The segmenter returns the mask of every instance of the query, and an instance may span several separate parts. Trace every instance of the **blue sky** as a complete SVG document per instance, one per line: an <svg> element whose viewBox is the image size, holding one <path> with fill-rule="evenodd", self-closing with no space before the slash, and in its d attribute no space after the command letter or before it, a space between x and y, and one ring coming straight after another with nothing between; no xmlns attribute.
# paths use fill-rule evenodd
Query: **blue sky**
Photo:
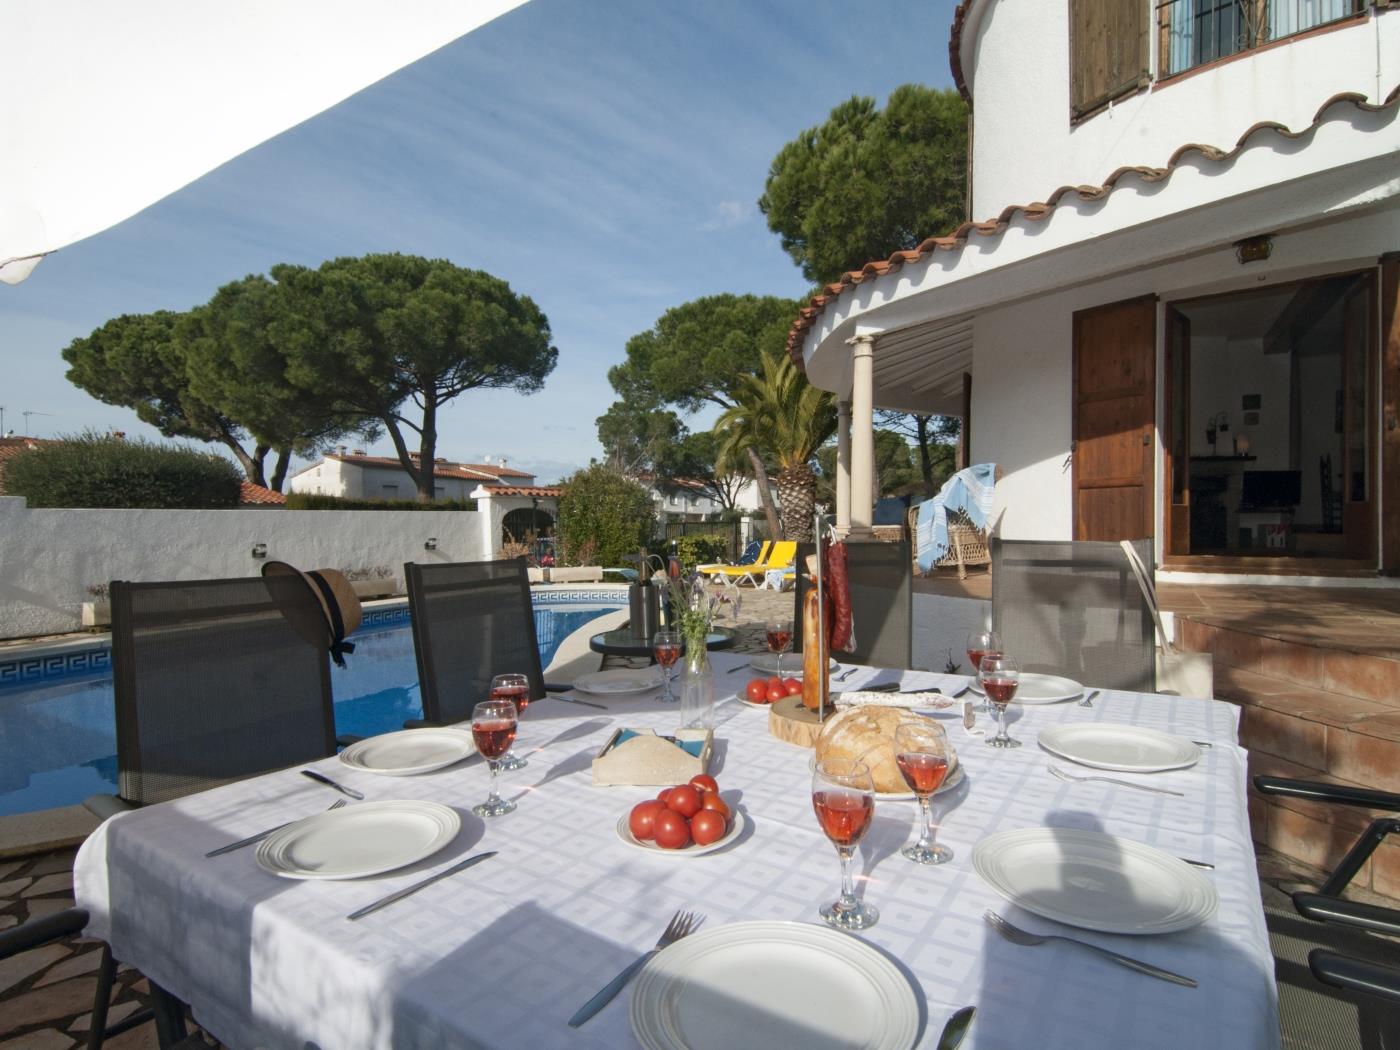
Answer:
<svg viewBox="0 0 1400 1050"><path fill-rule="evenodd" d="M953 0L662 3L657 0L534 0L524 6L232 161L124 223L52 255L22 285L0 287L0 397L6 430L24 431L20 412L33 409L29 430L40 437L109 425L155 437L130 411L99 403L65 381L61 349L114 315L195 306L223 283L285 261L315 266L328 258L383 250L421 254L492 272L535 300L550 318L560 363L540 394L469 391L440 417L439 455L468 460L501 456L548 481L600 454L594 421L614 399L605 372L624 357L625 342L675 304L721 292L800 296L807 287L755 205L776 150L852 93L883 99L902 82L950 86L946 49Z"/></svg>

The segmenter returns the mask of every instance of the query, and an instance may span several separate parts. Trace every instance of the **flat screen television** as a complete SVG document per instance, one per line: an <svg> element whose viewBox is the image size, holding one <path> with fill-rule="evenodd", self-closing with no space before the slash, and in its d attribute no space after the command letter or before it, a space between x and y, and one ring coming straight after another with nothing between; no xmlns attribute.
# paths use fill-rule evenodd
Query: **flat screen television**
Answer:
<svg viewBox="0 0 1400 1050"><path fill-rule="evenodd" d="M1301 471L1244 471L1242 478L1242 487L1240 510L1295 508L1301 501Z"/></svg>

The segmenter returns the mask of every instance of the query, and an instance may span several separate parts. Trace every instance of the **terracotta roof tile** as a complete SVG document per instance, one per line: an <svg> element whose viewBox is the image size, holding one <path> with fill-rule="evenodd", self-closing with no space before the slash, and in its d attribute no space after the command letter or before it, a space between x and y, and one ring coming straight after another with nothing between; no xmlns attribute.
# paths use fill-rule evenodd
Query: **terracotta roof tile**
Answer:
<svg viewBox="0 0 1400 1050"><path fill-rule="evenodd" d="M286 503L285 495L271 489L243 480L241 484L239 505L282 505Z"/></svg>
<svg viewBox="0 0 1400 1050"><path fill-rule="evenodd" d="M970 105L972 101L971 93L967 87L961 62L961 40L965 25L966 18L971 8L979 0L961 0L954 11L949 42L949 62L954 83L960 94Z"/></svg>
<svg viewBox="0 0 1400 1050"><path fill-rule="evenodd" d="M562 488L558 486L494 486L489 486L493 495L535 497L545 498L550 497L559 497L562 493Z"/></svg>
<svg viewBox="0 0 1400 1050"><path fill-rule="evenodd" d="M1216 164L1232 160L1247 147L1249 140L1261 131L1270 131L1295 141L1315 131L1333 107L1346 104L1366 112L1377 112L1400 105L1400 84L1379 104L1370 103L1364 94L1353 92L1334 94L1319 107L1310 123L1296 132L1275 121L1260 121L1246 130L1229 150L1198 143L1188 143L1173 151L1165 167L1123 166L1112 172L1100 185L1060 186L1044 201L1007 206L993 221L963 223L945 236L927 238L914 249L894 252L888 259L872 261L843 275L840 280L827 285L803 307L789 332L786 351L797 366L803 368L802 345L807 333L827 306L845 292L872 277L878 277L920 261L939 250L961 250L974 234L985 237L1000 236L1017 216L1033 222L1048 218L1064 197L1070 193L1085 201L1104 200L1128 175L1148 184L1163 181L1193 152ZM955 40L959 19L974 0L965 0L955 17Z"/></svg>
<svg viewBox="0 0 1400 1050"><path fill-rule="evenodd" d="M533 478L533 474L493 464L440 463L434 470L434 477L494 482L504 478ZM367 466L380 466L402 469L402 465L396 457L388 457L347 454L327 454L326 459Z"/></svg>

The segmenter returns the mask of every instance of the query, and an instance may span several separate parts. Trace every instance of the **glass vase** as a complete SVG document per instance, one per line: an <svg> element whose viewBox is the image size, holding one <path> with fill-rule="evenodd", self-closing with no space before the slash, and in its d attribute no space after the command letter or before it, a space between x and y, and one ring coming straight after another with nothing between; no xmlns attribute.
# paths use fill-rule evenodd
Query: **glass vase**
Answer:
<svg viewBox="0 0 1400 1050"><path fill-rule="evenodd" d="M688 639L682 659L680 728L712 729L714 725L715 693L714 673L705 644L705 636L701 635L698 639Z"/></svg>

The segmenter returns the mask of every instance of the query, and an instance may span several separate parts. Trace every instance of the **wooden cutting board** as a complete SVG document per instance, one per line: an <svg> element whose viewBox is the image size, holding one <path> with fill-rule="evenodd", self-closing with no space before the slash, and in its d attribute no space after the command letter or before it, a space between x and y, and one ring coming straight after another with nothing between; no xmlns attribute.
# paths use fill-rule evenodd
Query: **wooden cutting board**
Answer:
<svg viewBox="0 0 1400 1050"><path fill-rule="evenodd" d="M771 705L769 714L768 727L770 734L781 740L803 747L814 747L823 725L816 712L803 706L802 698L800 694L786 697ZM827 709L828 719L834 712L835 708L828 704Z"/></svg>

